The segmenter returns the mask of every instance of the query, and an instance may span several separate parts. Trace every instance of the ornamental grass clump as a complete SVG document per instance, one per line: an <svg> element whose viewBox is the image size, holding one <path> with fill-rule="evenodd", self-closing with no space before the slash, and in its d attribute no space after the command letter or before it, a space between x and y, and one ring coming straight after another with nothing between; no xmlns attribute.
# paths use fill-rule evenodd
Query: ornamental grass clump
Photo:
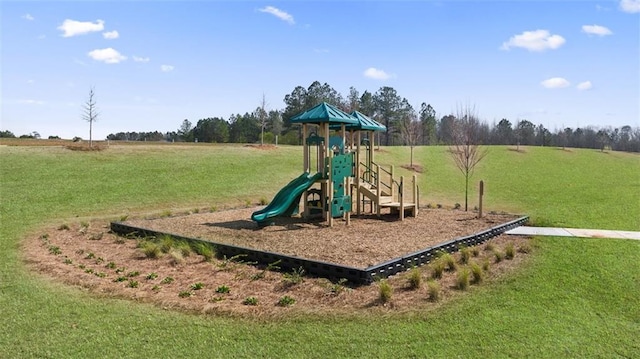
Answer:
<svg viewBox="0 0 640 359"><path fill-rule="evenodd" d="M467 267L463 267L463 268L459 270L456 279L456 287L461 290L465 290L469 287L470 281L470 272L468 268Z"/></svg>
<svg viewBox="0 0 640 359"><path fill-rule="evenodd" d="M513 242L509 242L505 247L505 258L509 260L513 259L515 256L515 247Z"/></svg>
<svg viewBox="0 0 640 359"><path fill-rule="evenodd" d="M439 282L438 282L434 280L430 280L428 281L427 282L427 288L428 300L435 302L439 301L441 297L441 290Z"/></svg>
<svg viewBox="0 0 640 359"><path fill-rule="evenodd" d="M418 289L421 287L422 283L422 274L419 268L415 267L410 270L408 275L407 277L408 285L410 289Z"/></svg>
<svg viewBox="0 0 640 359"><path fill-rule="evenodd" d="M445 269L445 263L439 258L435 260L430 264L431 272L431 276L433 279L437 279L441 278Z"/></svg>
<svg viewBox="0 0 640 359"><path fill-rule="evenodd" d="M391 300L393 292L393 289L386 279L381 279L378 284L379 290L379 298L380 302L384 304L389 302Z"/></svg>
<svg viewBox="0 0 640 359"><path fill-rule="evenodd" d="M477 284L481 283L484 279L484 272L481 266L474 262L473 261L470 265L471 273L472 277L471 281L473 284Z"/></svg>

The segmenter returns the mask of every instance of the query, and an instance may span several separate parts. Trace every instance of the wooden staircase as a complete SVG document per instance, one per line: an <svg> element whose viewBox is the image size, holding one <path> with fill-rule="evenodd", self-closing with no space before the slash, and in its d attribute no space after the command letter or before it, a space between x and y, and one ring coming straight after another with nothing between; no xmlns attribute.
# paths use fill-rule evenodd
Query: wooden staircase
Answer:
<svg viewBox="0 0 640 359"><path fill-rule="evenodd" d="M371 204L371 213L375 213L380 217L382 208L390 208L392 213L398 213L401 220L403 220L406 211L409 211L410 215L415 217L418 213L419 201L417 182L415 174L410 182L410 191L405 191L405 181L403 176L400 176L399 180L395 179L393 173L393 167L387 170L372 162L372 168L368 168L359 179L355 186L357 190L357 212L360 213L361 205L364 207L365 197Z"/></svg>

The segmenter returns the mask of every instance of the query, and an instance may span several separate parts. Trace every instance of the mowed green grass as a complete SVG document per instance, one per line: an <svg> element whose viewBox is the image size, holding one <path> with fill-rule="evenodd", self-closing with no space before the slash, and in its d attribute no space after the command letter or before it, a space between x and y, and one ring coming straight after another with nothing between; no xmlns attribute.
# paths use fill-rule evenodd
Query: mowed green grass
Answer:
<svg viewBox="0 0 640 359"><path fill-rule="evenodd" d="M241 146L147 146L115 147L100 153L71 152L60 148L0 147L1 168L0 207L0 357L226 357L372 357L633 357L640 353L640 242L628 240L557 238L540 238L534 260L517 273L474 289L467 295L436 310L408 314L358 317L301 317L272 321L205 316L168 311L157 307L116 299L97 298L77 289L60 286L28 272L20 259L19 244L24 235L41 235L37 228L47 223L69 223L93 216L116 219L125 214L198 208L240 206L263 199L270 200L277 190L301 172L302 148L282 146L269 152ZM564 151L551 148L526 148L523 154L504 147L492 147L487 158L479 165L474 180L486 180L485 210L506 210L531 215L537 223L575 227L640 230L640 159L639 155L581 150ZM426 169L419 179L423 203L463 204L462 179L443 147L416 148L416 161ZM409 160L409 148L385 148L377 154L379 163L407 164Z"/></svg>

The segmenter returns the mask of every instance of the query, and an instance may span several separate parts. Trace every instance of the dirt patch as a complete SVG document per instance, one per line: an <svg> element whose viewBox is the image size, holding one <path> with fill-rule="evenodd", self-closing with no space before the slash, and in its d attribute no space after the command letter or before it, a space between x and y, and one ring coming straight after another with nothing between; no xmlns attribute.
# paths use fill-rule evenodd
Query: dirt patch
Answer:
<svg viewBox="0 0 640 359"><path fill-rule="evenodd" d="M24 260L34 270L63 283L86 288L95 294L153 303L164 308L209 313L219 313L264 318L313 313L323 315L329 313L356 315L380 311L404 312L438 306L442 302L466 293L456 288L457 271L447 272L440 279L439 302L430 301L425 281L433 275L433 267L425 266L419 268L422 283L418 289L409 289L406 272L387 279L393 290L391 300L385 303L380 301L379 284L349 288L348 283L333 283L326 279L272 271L264 267L222 258L209 260L188 250L174 248L154 259L148 258L138 246L140 240L120 237L109 232L109 221L97 220L88 223L66 224L42 229L41 235L27 239L24 243ZM468 235L510 220L515 216L494 214L476 220L473 213L451 210L421 210L417 218L407 218L403 223L388 215L381 219L367 216L352 219L350 227L340 221L331 229L321 222L307 223L295 218L279 221L276 225L260 229L248 219L256 208L193 214L151 220L135 219L127 222L149 228L304 257L359 267L364 267L464 235ZM471 261L489 267L485 272L485 283L519 265L531 250L528 237L498 236L478 248ZM517 252L513 259L496 262L495 250L504 254L510 244ZM453 257L460 263L459 253ZM469 267L459 263L459 268Z"/></svg>
<svg viewBox="0 0 640 359"><path fill-rule="evenodd" d="M262 150L275 150L277 147L275 145L271 144L247 144L243 146Z"/></svg>
<svg viewBox="0 0 640 359"><path fill-rule="evenodd" d="M419 165L415 165L415 163L412 167L412 165L402 165L401 167L410 171L412 171L418 173L423 173L423 167Z"/></svg>

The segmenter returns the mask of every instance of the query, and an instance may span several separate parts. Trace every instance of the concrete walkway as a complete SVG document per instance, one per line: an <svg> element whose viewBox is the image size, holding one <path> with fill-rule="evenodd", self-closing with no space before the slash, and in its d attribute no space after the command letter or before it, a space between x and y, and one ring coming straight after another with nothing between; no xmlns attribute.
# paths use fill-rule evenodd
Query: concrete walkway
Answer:
<svg viewBox="0 0 640 359"><path fill-rule="evenodd" d="M549 236L579 237L592 238L615 238L640 240L640 232L627 231L611 230L583 229L563 228L541 227L535 227L521 226L505 232L506 234L515 235Z"/></svg>

